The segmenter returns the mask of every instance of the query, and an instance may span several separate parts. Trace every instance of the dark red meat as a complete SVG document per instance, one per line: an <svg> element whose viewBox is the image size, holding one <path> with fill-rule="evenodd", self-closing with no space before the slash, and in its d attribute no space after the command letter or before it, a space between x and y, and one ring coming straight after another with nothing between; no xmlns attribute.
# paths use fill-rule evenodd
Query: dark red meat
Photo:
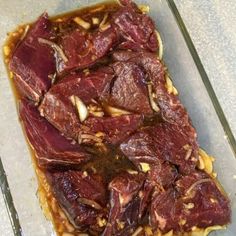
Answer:
<svg viewBox="0 0 236 236"><path fill-rule="evenodd" d="M85 68L94 64L101 58L107 54L110 49L117 43L117 36L115 31L111 28L101 32L97 31L93 33L88 33L80 29L76 29L70 33L66 33L61 39L60 45L62 48L68 60L67 62L63 61L59 54L57 55L58 59L57 69L59 73L61 73L70 70Z"/></svg>
<svg viewBox="0 0 236 236"><path fill-rule="evenodd" d="M160 61L157 59L156 55L146 52L139 52L139 53L127 51L118 51L113 54L114 59L118 61L129 62L133 62L142 67L148 76L148 78L152 83L153 91L156 95L156 101L160 109L161 114L163 119L168 122L182 127L185 131L192 139L196 139L196 132L192 125L189 117L186 110L180 101L178 97L172 94L168 94L167 90L165 86L164 68Z"/></svg>
<svg viewBox="0 0 236 236"><path fill-rule="evenodd" d="M148 15L144 14L138 9L137 5L130 1L123 1L123 6L118 12L113 15L113 24L121 38L122 43L119 46L119 48L126 49L130 49L135 51L144 50L150 51L152 52L156 52L158 48L158 44L157 37L155 31L155 26L153 21Z"/></svg>
<svg viewBox="0 0 236 236"><path fill-rule="evenodd" d="M167 232L172 229L175 231L191 231L191 228L195 226L200 228L204 228L215 225L226 225L230 220L230 208L228 200L217 186L212 178L203 172L195 171L187 176L182 177L176 183L175 187L170 187L167 191L154 193L151 208L150 217L153 228L159 227L162 232Z"/></svg>
<svg viewBox="0 0 236 236"><path fill-rule="evenodd" d="M141 131L137 132L126 141L121 144L120 147L123 153L136 165L140 168L140 163L147 163L152 166L155 165L160 165L160 163L167 162L178 166L181 173L189 173L195 168L197 160L198 147L195 139L191 139L179 126L168 123L160 123L154 127L146 128L142 129Z"/></svg>
<svg viewBox="0 0 236 236"><path fill-rule="evenodd" d="M55 64L54 53L52 48L48 45L38 43L39 38L49 39L55 36L52 30L51 24L46 13L45 12L31 28L21 43L17 47L13 53L12 57L9 64L10 70L14 73L17 87L22 94L31 99L38 102L43 94L50 88L51 84L51 79L48 77L56 72Z"/></svg>
<svg viewBox="0 0 236 236"><path fill-rule="evenodd" d="M115 61L124 62L130 62L134 63L139 66L143 69L147 76L146 80L152 82L154 89L154 91L158 89L160 88L158 87L164 88L161 86L165 84L165 79L164 75L165 75L164 71L164 67L160 60L157 58L156 54L151 53L147 52L133 52L125 50L121 50L113 53L113 57ZM167 93L166 89L164 92Z"/></svg>
<svg viewBox="0 0 236 236"><path fill-rule="evenodd" d="M76 166L82 163L86 162L91 159L91 155L85 152L85 151L81 146L77 144L73 144L59 133L45 118L41 117L36 107L31 103L25 100L22 100L19 105L19 109L20 117L23 123L28 139L36 153L37 162L40 167L49 168L62 166Z"/></svg>
<svg viewBox="0 0 236 236"><path fill-rule="evenodd" d="M64 210L67 214L71 222L75 227L86 230L87 229L91 229L99 231L103 229L98 226L97 219L100 218L107 218L106 209L107 195L104 183L101 176L93 174L89 175L85 172L68 170L70 171L66 171L48 172L47 177L50 184L53 192L60 205Z"/></svg>
<svg viewBox="0 0 236 236"><path fill-rule="evenodd" d="M111 87L111 91L110 98L108 103L116 107L119 107L123 109L138 113L147 114L152 114L153 112L150 106L149 101L147 86L146 76L142 69L138 65L131 63L118 62L112 65L116 77Z"/></svg>
<svg viewBox="0 0 236 236"><path fill-rule="evenodd" d="M127 172L123 172L113 179L109 185L110 193L110 205L111 207L107 226L103 233L103 236L118 235L130 235L133 230L137 226L139 218L139 208L141 200L138 194L143 184L144 179L144 175L140 173L141 174L131 174Z"/></svg>
<svg viewBox="0 0 236 236"><path fill-rule="evenodd" d="M115 145L121 142L128 137L141 126L143 120L142 116L138 115L123 115L121 116L115 117L93 118L92 117L87 119L84 123L85 126L89 127L89 131L93 133L102 132L105 134L104 139L107 142Z"/></svg>

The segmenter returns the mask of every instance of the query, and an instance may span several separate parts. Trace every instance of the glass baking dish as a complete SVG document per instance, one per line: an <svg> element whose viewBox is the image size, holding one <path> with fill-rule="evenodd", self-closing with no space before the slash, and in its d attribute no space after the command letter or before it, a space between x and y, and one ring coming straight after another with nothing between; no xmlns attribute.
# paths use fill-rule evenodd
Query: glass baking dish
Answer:
<svg viewBox="0 0 236 236"><path fill-rule="evenodd" d="M236 234L236 143L207 76L182 20L173 1L173 0L135 0L140 4L145 4L150 6L150 15L154 20L161 35L164 46L164 61L168 68L172 79L179 92L181 100L187 109L198 132L198 139L200 146L206 150L210 154L216 157L214 167L220 181L231 200L232 210L232 222L226 230L212 233L211 235L223 235L232 236ZM2 164L0 160L0 183L15 235L36 236L44 236L55 235L52 224L46 220L40 207L37 195L37 182L31 160L30 154L19 123L13 95L4 65L1 59L0 64L0 115L1 145L0 153ZM0 34L1 46L3 45L7 32L13 30L17 25L34 20L46 9L51 16L57 14L90 4L100 2L99 0L71 0L67 1L59 0L40 1L23 0L21 1L11 0L0 2L0 18L1 22L5 22L5 27L1 29Z"/></svg>

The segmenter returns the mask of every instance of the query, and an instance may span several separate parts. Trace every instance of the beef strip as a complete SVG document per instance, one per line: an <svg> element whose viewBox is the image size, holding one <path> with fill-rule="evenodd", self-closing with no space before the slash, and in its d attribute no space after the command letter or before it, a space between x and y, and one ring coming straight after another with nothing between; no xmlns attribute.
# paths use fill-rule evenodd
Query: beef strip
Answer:
<svg viewBox="0 0 236 236"><path fill-rule="evenodd" d="M228 199L218 187L214 180L210 176L203 172L197 171L193 171L190 175L184 176L177 181L174 187L170 187L167 191L154 193L151 205L150 218L151 224L153 228L160 228L163 233L167 232L173 229L176 232L191 231L192 227L205 228L209 226L220 225L226 225L230 220L230 208Z"/></svg>
<svg viewBox="0 0 236 236"><path fill-rule="evenodd" d="M69 33L68 32L58 41L63 50L68 60L67 62L61 59L59 53L57 56L58 58L57 69L59 73L63 73L70 70L79 69L85 68L94 64L101 58L107 54L112 47L117 43L117 36L115 31L111 28L101 32L97 30L91 34L79 28Z"/></svg>
<svg viewBox="0 0 236 236"><path fill-rule="evenodd" d="M158 44L157 37L155 31L155 25L151 18L147 15L142 13L139 9L137 5L131 1L121 1L123 7L112 16L112 24L117 31L121 38L120 40L121 42L117 48L124 49L130 49L134 51L146 50L147 51L156 52L158 48Z"/></svg>
<svg viewBox="0 0 236 236"><path fill-rule="evenodd" d="M116 50L118 51L114 51L112 55L114 60L116 61L129 62L133 62L143 67L149 76L151 81L153 82L156 87L160 84L165 82L164 73L164 67L160 60L157 58L156 54L148 52L143 51L139 52L134 52L126 50Z"/></svg>
<svg viewBox="0 0 236 236"><path fill-rule="evenodd" d="M113 86L111 86L111 93L108 102L110 105L124 109L132 112L141 113L147 115L153 114L153 112L150 106L147 88L147 83L146 76L142 69L134 63L130 62L126 63L127 62L118 62L111 65L114 70L116 78L113 83Z"/></svg>
<svg viewBox="0 0 236 236"><path fill-rule="evenodd" d="M19 109L20 117L23 123L29 141L36 153L36 159L39 166L45 168L49 168L70 166L74 167L91 159L91 155L85 152L85 151L80 145L76 144L72 144L70 140L68 140L60 134L58 130L53 127L45 118L41 117L36 107L30 102L26 100L21 100L19 105Z"/></svg>
<svg viewBox="0 0 236 236"><path fill-rule="evenodd" d="M161 169L160 165L163 165L164 161L178 166L180 173L189 173L195 168L197 160L198 152L198 146L195 139L192 140L179 126L164 122L152 127L143 128L141 131L137 132L126 141L121 144L120 147L123 153L137 166L142 169L141 163L146 163L149 165L148 169L156 165ZM172 168L170 166L170 174ZM168 171L163 173L169 173Z"/></svg>
<svg viewBox="0 0 236 236"><path fill-rule="evenodd" d="M60 205L67 215L71 223L77 228L84 230L90 230L101 231L104 229L98 225L98 219L107 219L107 214L106 210L107 196L106 189L102 177L96 174L88 174L87 172L75 171L70 170L68 171L57 171L47 172L47 178L50 184L52 191Z"/></svg>
<svg viewBox="0 0 236 236"><path fill-rule="evenodd" d="M52 48L48 45L42 44L38 41L39 38L50 39L55 36L52 30L51 24L46 13L44 13L31 27L31 28L24 38L19 44L14 51L10 60L9 66L10 70L14 73L15 77L15 83L19 91L25 96L39 103L41 96L51 87L51 82L50 75L54 74L56 70L55 65L54 53Z"/></svg>
<svg viewBox="0 0 236 236"><path fill-rule="evenodd" d="M137 115L132 114L130 115L123 115L116 117L93 118L92 117L87 119L84 123L85 127L89 127L89 133L96 133L100 132L104 133L103 139L108 143L115 145L119 144L121 142L127 138L131 134L137 130L141 125L143 120L143 116ZM86 133L86 129L84 132Z"/></svg>
<svg viewBox="0 0 236 236"><path fill-rule="evenodd" d="M139 208L141 200L138 194L143 185L144 179L144 175L141 173L134 173L122 172L110 182L109 186L110 192L110 205L111 209L110 210L108 222L106 227L102 235L105 236L110 236L117 235L121 236L130 235L137 225L139 218Z"/></svg>
<svg viewBox="0 0 236 236"><path fill-rule="evenodd" d="M113 77L109 70L107 71L104 69L100 71L92 72L87 75L83 73L78 73L66 76L60 82L53 86L45 96L39 108L41 114L63 134L68 137L77 139L80 128L80 121L77 112L76 107L72 103L70 97L74 95L78 97L87 105L91 103L92 99L96 99L101 96L105 94L109 87L110 82Z"/></svg>

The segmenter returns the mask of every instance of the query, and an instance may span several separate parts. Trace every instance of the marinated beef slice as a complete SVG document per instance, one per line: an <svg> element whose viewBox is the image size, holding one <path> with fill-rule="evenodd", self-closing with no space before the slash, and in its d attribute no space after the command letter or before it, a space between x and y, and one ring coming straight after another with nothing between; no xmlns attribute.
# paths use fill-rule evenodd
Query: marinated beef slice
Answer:
<svg viewBox="0 0 236 236"><path fill-rule="evenodd" d="M59 53L57 54L58 60L57 69L59 73L64 73L67 71L77 69L81 69L85 68L94 64L101 58L107 54L112 47L116 44L117 40L117 36L115 31L111 28L101 32L98 30L92 33L86 32L82 29L78 28L73 31L62 36L59 42L61 47L65 54L67 60L66 61L61 58Z"/></svg>
<svg viewBox="0 0 236 236"><path fill-rule="evenodd" d="M134 63L130 62L117 62L112 65L113 70L114 68L115 78L113 79L113 83L110 90L110 96L108 102L112 106L121 108L128 111L140 114L144 114L149 115L153 114L153 111L150 105L149 100L147 84L148 83L146 74L144 72L139 66Z"/></svg>
<svg viewBox="0 0 236 236"><path fill-rule="evenodd" d="M25 96L33 100L34 101L38 102L45 92L50 88L51 84L51 80L49 77L53 75L56 71L55 64L54 51L49 45L41 44L38 39L41 38L48 39L53 39L55 35L52 30L51 23L46 13L44 13L31 27L29 31L26 35L24 39L19 43L14 51L10 60L9 67L14 74L15 79L15 83L20 92Z"/></svg>
<svg viewBox="0 0 236 236"><path fill-rule="evenodd" d="M182 232L191 231L192 227L205 228L210 226L227 224L230 220L230 214L231 214L229 202L227 198L220 189L213 179L205 173L200 171L193 171L190 175L180 177L178 181L176 181L174 186L169 188L165 191L161 192L157 191L153 193L150 211L150 223L153 228L157 227L163 232L167 232L171 230L175 232Z"/></svg>
<svg viewBox="0 0 236 236"><path fill-rule="evenodd" d="M94 102L91 100L101 97L106 94L109 89L110 82L113 77L109 70L107 71L99 71L93 72L87 75L84 73L78 73L66 76L58 83L51 88L45 96L39 108L41 114L61 132L66 136L72 138L77 138L79 133L80 127L80 120L78 114L77 107L72 103L71 98L73 96L77 97L86 105L92 104Z"/></svg>
<svg viewBox="0 0 236 236"><path fill-rule="evenodd" d="M85 152L85 151L78 143L72 144L72 141L67 139L59 133L59 131L50 124L45 118L41 117L36 107L30 102L26 100L21 100L19 106L19 111L21 120L24 126L27 137L33 149L35 150L37 163L41 167L49 169L50 168L70 166L74 167L91 159L91 155Z"/></svg>
<svg viewBox="0 0 236 236"><path fill-rule="evenodd" d="M151 169L156 165L161 165L166 162L177 166L180 173L187 174L191 173L195 169L198 158L198 147L196 139L191 139L185 131L178 126L165 122L157 125L153 127L144 128L137 132L127 140L120 145L120 147L124 154L141 170L146 167L146 168ZM164 172L164 173L168 174L168 171Z"/></svg>
<svg viewBox="0 0 236 236"><path fill-rule="evenodd" d="M98 224L98 219L102 220L107 218L106 204L107 200L107 191L104 184L101 176L94 174L89 174L86 172L67 170L69 171L52 171L47 173L47 178L51 186L53 192L58 202L62 208L66 213L71 223L77 228L81 230L87 230L92 229L98 231L104 230Z"/></svg>
<svg viewBox="0 0 236 236"><path fill-rule="evenodd" d="M103 134L101 138L102 138L103 142L114 145L118 145L120 143L128 137L133 133L141 126L143 121L143 117L140 115L131 114L129 115L123 115L115 117L110 117L98 118L92 117L87 119L84 123L85 127L83 127L84 129L80 135L80 136L87 133L97 134L101 132ZM92 139L91 142L89 139L88 143L91 143ZM84 128L88 126L88 129Z"/></svg>
<svg viewBox="0 0 236 236"><path fill-rule="evenodd" d="M133 230L137 227L140 214L139 209L140 211L140 206L141 200L139 196L139 193L143 185L144 181L144 175L141 173L134 173L122 172L110 182L109 186L110 194L110 211L107 225L102 235L104 236L117 235L130 235Z"/></svg>
<svg viewBox="0 0 236 236"><path fill-rule="evenodd" d="M112 16L112 25L116 30L120 37L120 43L117 48L124 49L129 49L135 51L141 51L143 50L152 52L156 52L158 49L158 44L157 37L155 31L155 25L151 18L147 15L142 13L139 9L137 5L131 1L120 1L123 6L121 9Z"/></svg>

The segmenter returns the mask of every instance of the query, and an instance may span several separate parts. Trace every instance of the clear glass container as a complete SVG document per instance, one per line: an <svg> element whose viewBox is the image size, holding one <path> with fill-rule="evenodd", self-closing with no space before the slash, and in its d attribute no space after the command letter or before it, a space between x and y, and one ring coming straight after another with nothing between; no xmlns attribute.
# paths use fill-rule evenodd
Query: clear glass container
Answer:
<svg viewBox="0 0 236 236"><path fill-rule="evenodd" d="M230 129L207 76L175 5L173 0L137 0L136 2L142 4L146 4L150 6L150 15L154 20L163 40L164 48L164 61L168 68L172 79L179 92L181 100L187 109L198 132L198 140L201 146L210 154L216 158L214 168L218 175L218 178L231 200L232 210L232 222L226 230L212 233L212 235L217 235L232 236L236 235L236 158L235 160L236 147L235 140ZM0 154L3 166L0 164L0 182L15 235L36 236L47 236L55 234L50 222L46 220L41 210L37 196L37 182L32 164L30 154L18 119L12 91L2 59L0 65L0 129L1 133L0 146ZM0 32L0 41L2 46L6 37L7 32L12 31L17 25L34 20L46 9L51 16L90 4L100 2L97 0L93 1L77 0L57 0L39 1L23 0L19 1L15 0L10 0L6 1L0 1L0 21L5 23Z"/></svg>

